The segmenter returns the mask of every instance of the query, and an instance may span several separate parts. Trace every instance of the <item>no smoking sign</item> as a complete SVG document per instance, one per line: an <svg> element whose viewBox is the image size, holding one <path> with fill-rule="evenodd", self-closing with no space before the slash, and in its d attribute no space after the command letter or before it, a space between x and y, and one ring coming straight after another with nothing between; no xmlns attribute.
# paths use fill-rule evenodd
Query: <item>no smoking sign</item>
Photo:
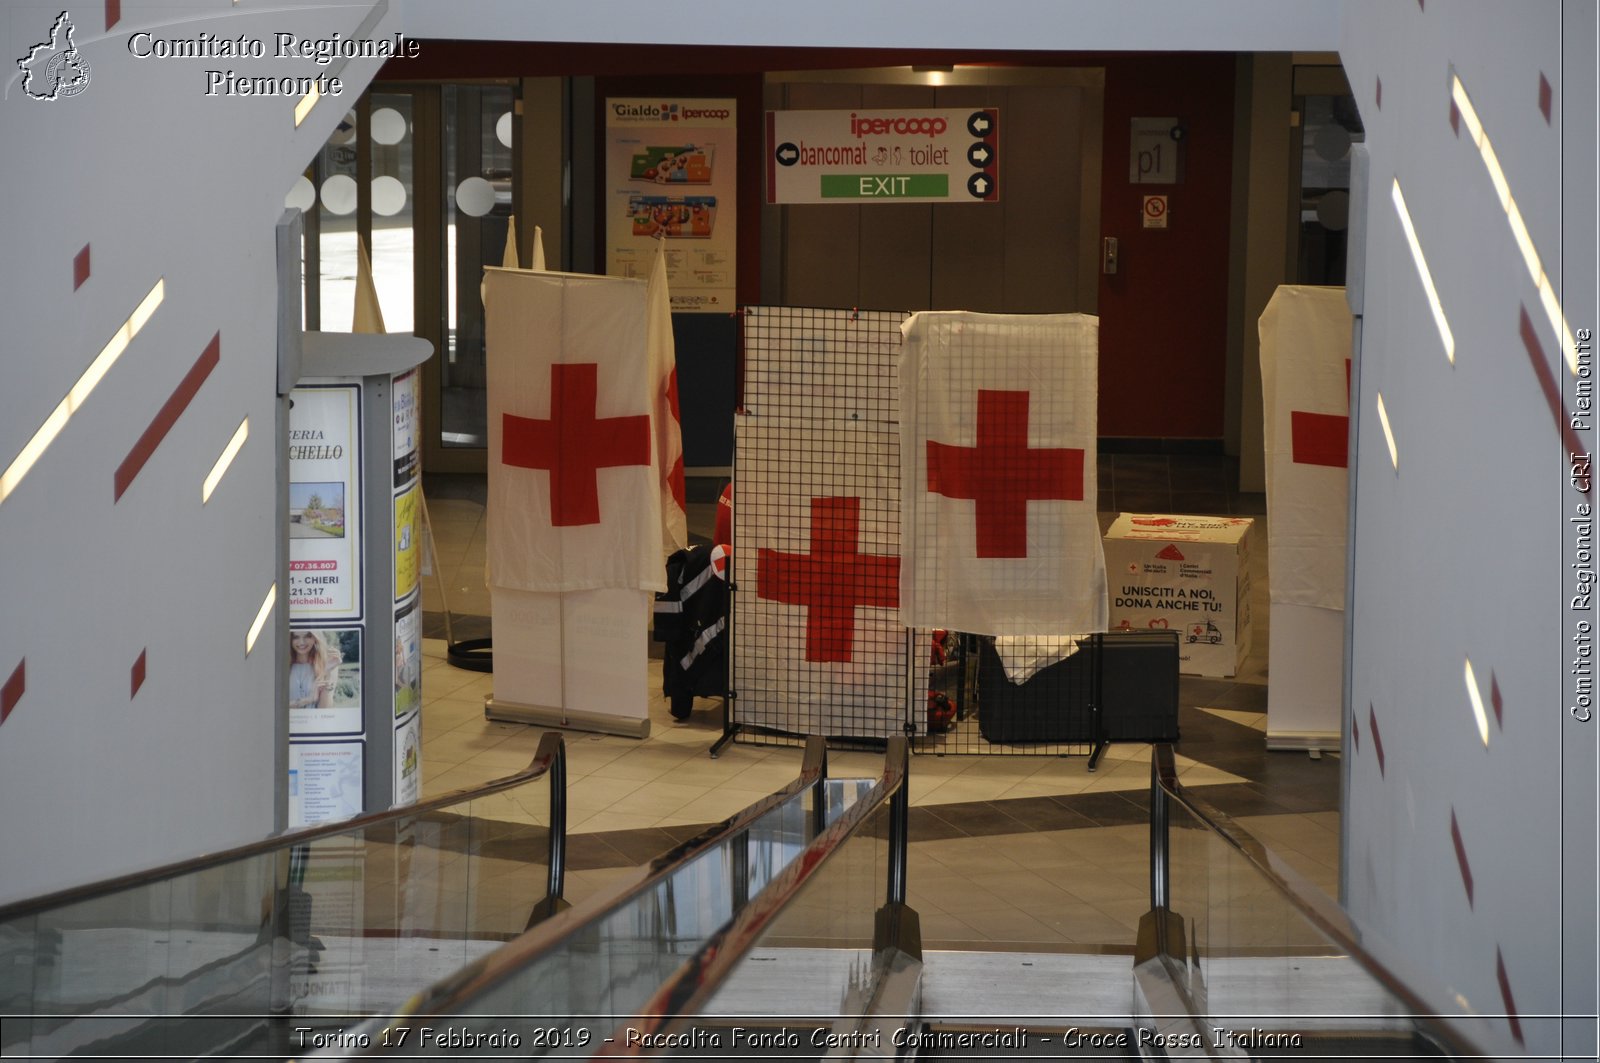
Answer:
<svg viewBox="0 0 1600 1063"><path fill-rule="evenodd" d="M1164 195L1143 195L1142 216L1143 229L1164 229L1168 227L1168 197Z"/></svg>

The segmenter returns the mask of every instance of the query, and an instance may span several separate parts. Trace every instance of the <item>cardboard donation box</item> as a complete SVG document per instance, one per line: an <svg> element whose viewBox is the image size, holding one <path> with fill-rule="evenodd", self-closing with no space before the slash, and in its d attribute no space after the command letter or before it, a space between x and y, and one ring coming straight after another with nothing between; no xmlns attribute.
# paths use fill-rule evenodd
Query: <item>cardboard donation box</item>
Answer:
<svg viewBox="0 0 1600 1063"><path fill-rule="evenodd" d="M1214 676L1234 676L1251 648L1249 557L1252 523L1248 518L1121 513L1106 534L1104 547L1109 593L1109 626L1113 629L1173 629L1179 631L1180 672Z"/></svg>

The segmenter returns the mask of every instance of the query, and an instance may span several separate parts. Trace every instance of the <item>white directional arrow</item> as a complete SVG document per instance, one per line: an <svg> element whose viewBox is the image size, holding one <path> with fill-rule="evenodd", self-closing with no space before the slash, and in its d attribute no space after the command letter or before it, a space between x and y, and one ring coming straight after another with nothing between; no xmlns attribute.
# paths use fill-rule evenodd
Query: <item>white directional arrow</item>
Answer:
<svg viewBox="0 0 1600 1063"><path fill-rule="evenodd" d="M974 145L969 154L969 159L973 165L981 167L988 163L990 156L988 145L979 143L981 144Z"/></svg>
<svg viewBox="0 0 1600 1063"><path fill-rule="evenodd" d="M973 120L973 127L974 131L980 134L987 131L989 127L989 123L986 116L981 116Z"/></svg>
<svg viewBox="0 0 1600 1063"><path fill-rule="evenodd" d="M988 190L988 181L980 174L972 183L973 189L977 195L981 196L986 194Z"/></svg>

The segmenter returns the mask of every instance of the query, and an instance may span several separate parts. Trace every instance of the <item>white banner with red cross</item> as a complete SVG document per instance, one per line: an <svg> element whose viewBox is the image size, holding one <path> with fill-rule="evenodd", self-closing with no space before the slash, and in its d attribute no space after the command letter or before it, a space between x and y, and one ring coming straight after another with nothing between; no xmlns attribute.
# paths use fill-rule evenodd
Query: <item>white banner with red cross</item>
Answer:
<svg viewBox="0 0 1600 1063"><path fill-rule="evenodd" d="M1272 602L1335 609L1344 608L1347 523L1350 371L1352 320L1342 287L1280 286L1259 320L1268 512L1268 555Z"/></svg>
<svg viewBox="0 0 1600 1063"><path fill-rule="evenodd" d="M486 271L488 432L488 560L493 586L528 591L556 592L610 588L664 591L665 587L661 550L661 482L651 419L655 404L655 378L647 349L646 283L638 280L490 268Z"/></svg>
<svg viewBox="0 0 1600 1063"><path fill-rule="evenodd" d="M666 241L659 240L647 286L647 346L655 388L654 403L654 434L661 485L662 545L666 554L689 546L686 510L686 491L680 410L666 253Z"/></svg>
<svg viewBox="0 0 1600 1063"><path fill-rule="evenodd" d="M899 618L899 485L896 467L898 442L892 425L844 421L815 422L740 415L736 419L737 503L734 510L736 609L734 620L734 681L740 722L793 732L883 737L902 732L906 717L906 631Z"/></svg>
<svg viewBox="0 0 1600 1063"><path fill-rule="evenodd" d="M1107 622L1106 576L1096 508L1098 321L1087 315L997 315L962 312L922 312L906 321L900 361L900 424L902 443L902 515L901 617L907 625L999 635L1062 635L1104 630Z"/></svg>

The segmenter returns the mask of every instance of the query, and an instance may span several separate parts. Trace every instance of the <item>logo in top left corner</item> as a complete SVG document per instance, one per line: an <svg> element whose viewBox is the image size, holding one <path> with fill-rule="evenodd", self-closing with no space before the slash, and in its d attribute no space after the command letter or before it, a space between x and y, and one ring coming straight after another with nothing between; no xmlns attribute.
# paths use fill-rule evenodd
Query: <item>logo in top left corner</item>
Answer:
<svg viewBox="0 0 1600 1063"><path fill-rule="evenodd" d="M73 42L75 28L67 11L62 11L51 28L49 39L32 47L26 55L16 61L23 74L22 87L27 96L37 100L50 101L78 95L88 87L91 77L90 65Z"/></svg>

